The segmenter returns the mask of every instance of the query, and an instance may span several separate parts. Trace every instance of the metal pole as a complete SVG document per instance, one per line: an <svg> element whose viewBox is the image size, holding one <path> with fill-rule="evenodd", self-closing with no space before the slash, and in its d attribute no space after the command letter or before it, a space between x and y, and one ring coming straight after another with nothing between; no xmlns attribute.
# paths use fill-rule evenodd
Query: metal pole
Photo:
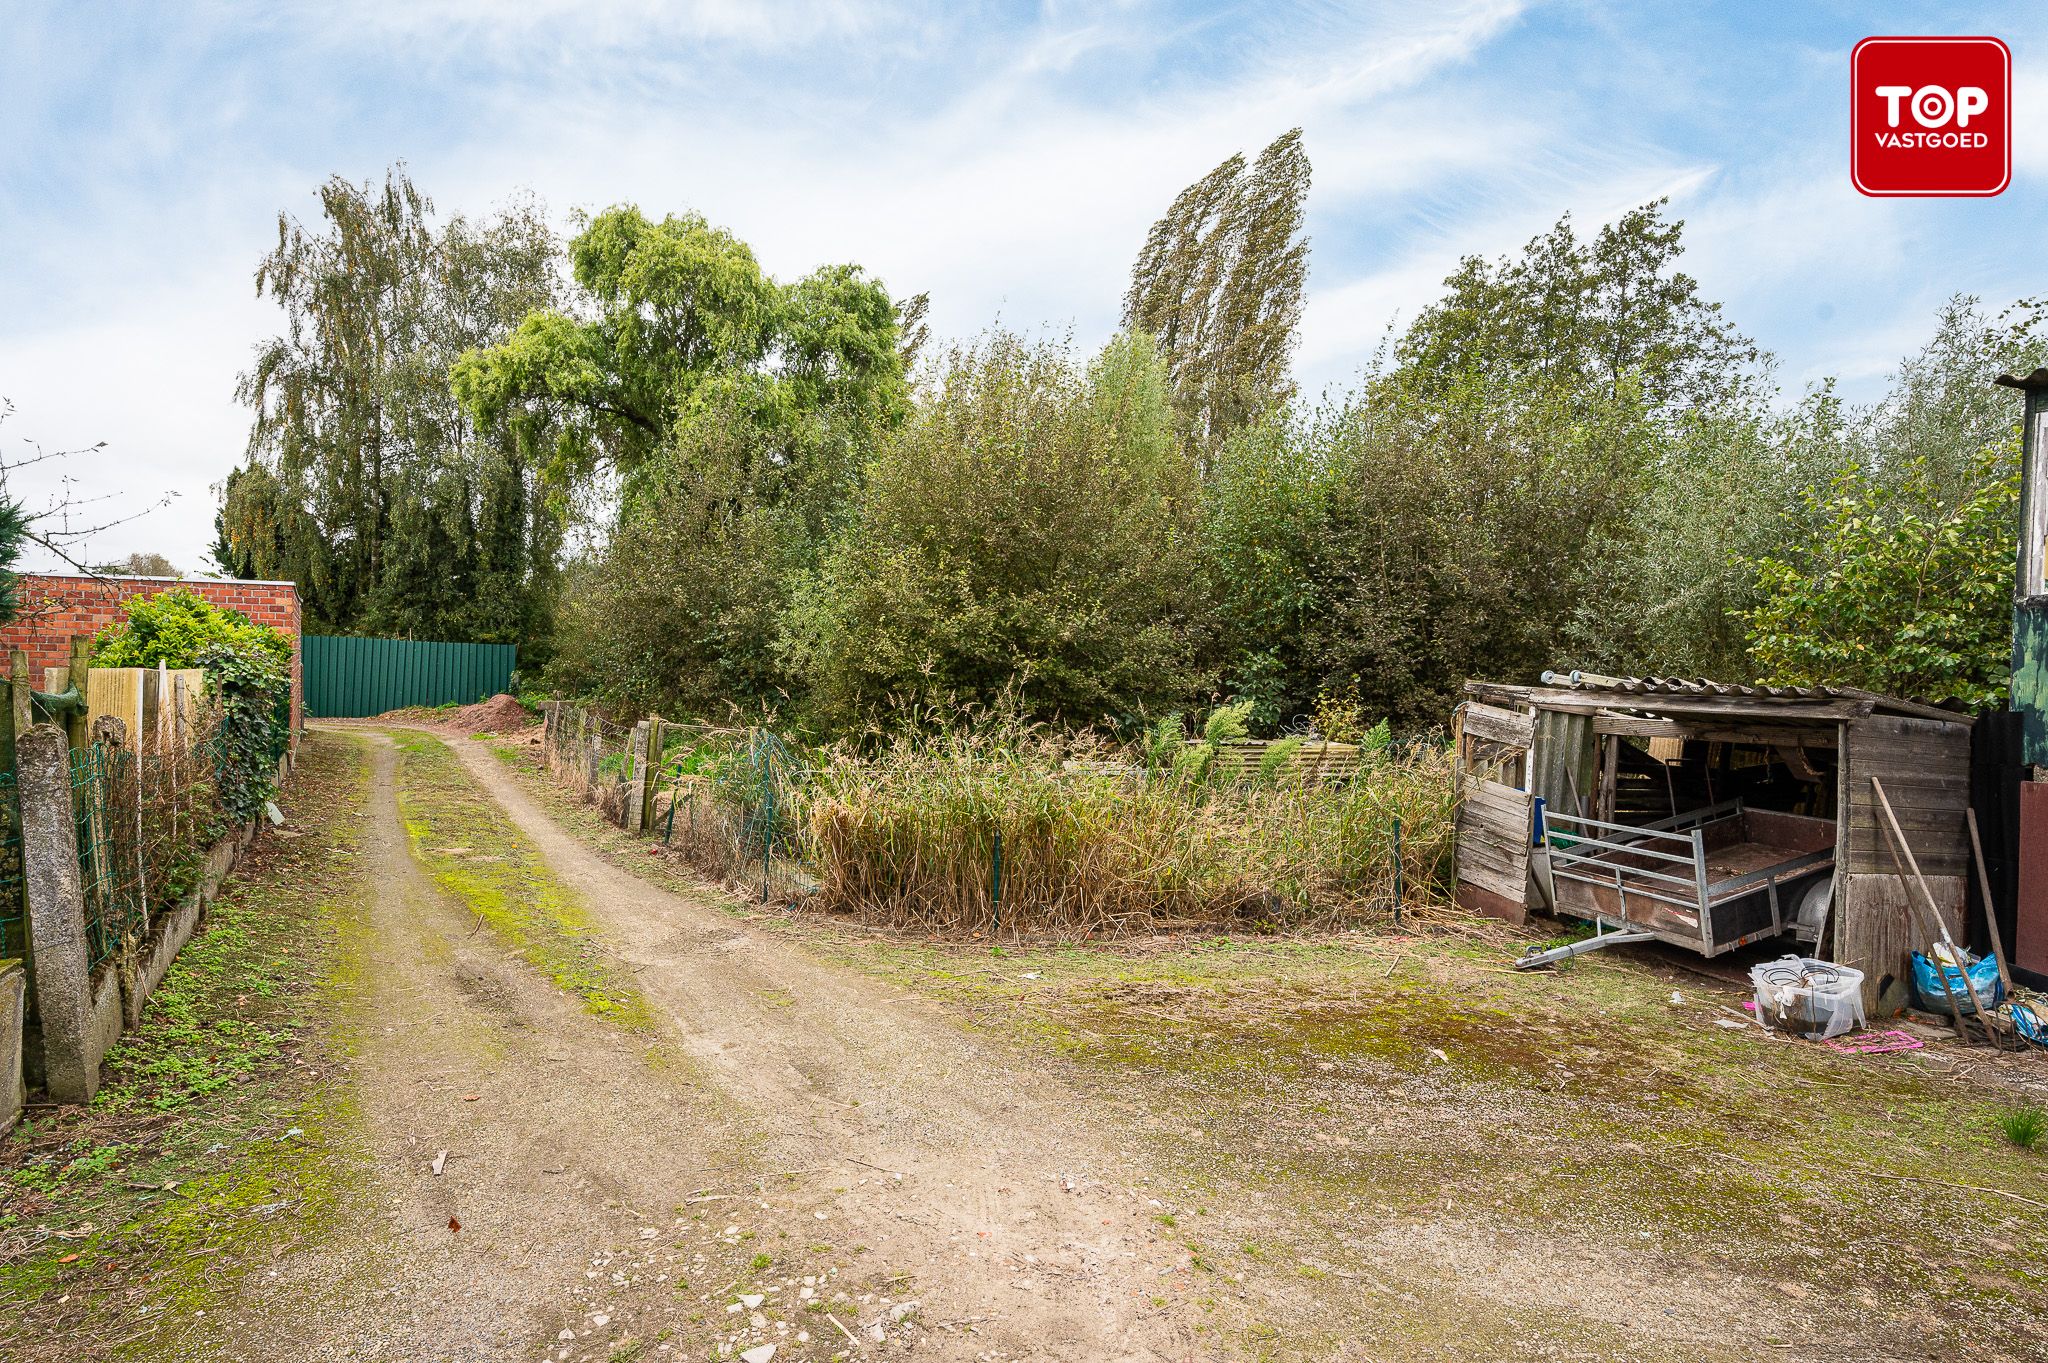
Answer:
<svg viewBox="0 0 2048 1363"><path fill-rule="evenodd" d="M1394 921L1397 926L1402 922L1404 895L1404 873L1402 857L1402 822L1397 814L1393 821L1394 885Z"/></svg>
<svg viewBox="0 0 2048 1363"><path fill-rule="evenodd" d="M991 935L992 941L1000 932L1000 912L1002 873L1002 840L1000 827L994 833L991 879L992 911L992 924Z"/></svg>

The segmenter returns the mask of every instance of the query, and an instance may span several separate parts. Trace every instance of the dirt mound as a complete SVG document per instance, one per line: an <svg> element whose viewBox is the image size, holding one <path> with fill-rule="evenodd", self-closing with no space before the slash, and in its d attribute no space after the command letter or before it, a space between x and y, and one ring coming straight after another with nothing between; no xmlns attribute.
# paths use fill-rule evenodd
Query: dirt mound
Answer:
<svg viewBox="0 0 2048 1363"><path fill-rule="evenodd" d="M448 726L463 733L510 733L522 730L535 721L528 711L511 695L502 693L488 699L453 711L448 718Z"/></svg>

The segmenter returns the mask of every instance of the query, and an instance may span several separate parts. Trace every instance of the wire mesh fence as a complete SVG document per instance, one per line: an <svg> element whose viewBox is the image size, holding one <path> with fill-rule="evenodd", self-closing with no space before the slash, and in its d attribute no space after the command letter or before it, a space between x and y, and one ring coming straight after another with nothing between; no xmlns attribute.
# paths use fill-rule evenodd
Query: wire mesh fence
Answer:
<svg viewBox="0 0 2048 1363"><path fill-rule="evenodd" d="M227 829L214 789L217 733L209 715L170 715L137 745L122 724L92 741L69 749L69 778L90 965L95 969L149 933L153 908L175 903L191 891L211 846ZM13 770L0 770L0 959L27 958L32 950L26 901L17 778Z"/></svg>
<svg viewBox="0 0 2048 1363"><path fill-rule="evenodd" d="M23 888L22 849L15 774L11 771L0 772L0 959L23 959L28 953L28 926Z"/></svg>
<svg viewBox="0 0 2048 1363"><path fill-rule="evenodd" d="M803 859L799 834L799 790L809 771L782 738L764 727L739 730L700 726L663 726L675 731L650 763L651 832L693 864L729 882L757 889L764 900L792 898L815 890L816 876Z"/></svg>
<svg viewBox="0 0 2048 1363"><path fill-rule="evenodd" d="M90 962L95 969L141 935L144 921L143 902L135 869L136 839L125 835L123 812L134 806L136 765L130 753L98 741L70 751L71 790Z"/></svg>
<svg viewBox="0 0 2048 1363"><path fill-rule="evenodd" d="M698 868L723 881L757 890L766 899L806 894L817 883L799 856L797 795L806 770L794 750L772 729L647 721L625 726L596 712L557 702L550 707L543 739L546 762L556 779L594 804L613 824L650 833Z"/></svg>

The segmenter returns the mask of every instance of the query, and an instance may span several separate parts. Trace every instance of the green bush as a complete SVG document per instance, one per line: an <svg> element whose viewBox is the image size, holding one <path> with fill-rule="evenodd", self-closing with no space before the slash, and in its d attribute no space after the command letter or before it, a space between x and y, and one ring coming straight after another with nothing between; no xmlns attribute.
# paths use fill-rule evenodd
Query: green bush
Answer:
<svg viewBox="0 0 2048 1363"><path fill-rule="evenodd" d="M213 739L215 787L223 814L236 824L253 820L276 794L276 765L289 738L291 638L279 630L253 623L243 613L214 605L190 590L174 589L127 602L127 622L107 627L97 636L90 666L200 668L206 672L206 689L218 712L218 728Z"/></svg>
<svg viewBox="0 0 2048 1363"><path fill-rule="evenodd" d="M875 712L910 713L925 705L988 704L1009 695L1030 715L1085 723L1163 708L1203 689L1190 642L1202 592L1194 524L1198 484L1194 462L1173 441L1164 370L1148 337L1118 337L1085 369L1065 347L994 332L978 344L951 350L927 378L917 415L883 442L851 519L788 612L788 657L810 681L817 716L842 727Z"/></svg>
<svg viewBox="0 0 2048 1363"><path fill-rule="evenodd" d="M125 605L127 622L108 626L97 635L90 666L103 668L146 667L194 668L204 666L200 655L217 644L270 656L288 668L292 650L291 639L280 630L255 624L240 612L214 605L188 589L172 589L149 596L131 598Z"/></svg>
<svg viewBox="0 0 2048 1363"><path fill-rule="evenodd" d="M1994 708L2005 701L2011 664L2011 585L2019 507L2019 471L2014 449L1993 447L1981 454L1973 472L1977 485L1957 503L1944 507L1928 461L1915 459L1886 481L1856 467L1844 469L1828 487L1807 494L1822 527L1816 539L1756 565L1762 603L1745 614L1750 649L1763 680L1778 685L1848 685L1935 702L1957 701L1973 709Z"/></svg>

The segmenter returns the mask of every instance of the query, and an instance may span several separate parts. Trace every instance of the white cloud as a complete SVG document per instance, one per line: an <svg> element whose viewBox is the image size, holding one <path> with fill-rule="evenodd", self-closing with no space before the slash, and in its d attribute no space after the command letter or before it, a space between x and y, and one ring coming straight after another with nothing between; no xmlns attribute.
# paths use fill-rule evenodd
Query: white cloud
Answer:
<svg viewBox="0 0 2048 1363"><path fill-rule="evenodd" d="M134 551L163 551L182 569L197 570L212 538L214 503L210 490L238 460L247 437L246 415L232 399L237 373L246 366L253 341L275 322L249 295L246 272L238 265L151 294L130 296L116 312L26 336L0 337L0 393L15 403L15 413L0 429L0 448L12 462L32 439L45 450L89 451L22 471L9 490L37 510L68 494L99 499L79 508L70 523L79 528L146 513L74 549L75 554L104 562ZM46 553L34 551L29 566L56 566ZM160 509L149 509L168 494L175 499Z"/></svg>

